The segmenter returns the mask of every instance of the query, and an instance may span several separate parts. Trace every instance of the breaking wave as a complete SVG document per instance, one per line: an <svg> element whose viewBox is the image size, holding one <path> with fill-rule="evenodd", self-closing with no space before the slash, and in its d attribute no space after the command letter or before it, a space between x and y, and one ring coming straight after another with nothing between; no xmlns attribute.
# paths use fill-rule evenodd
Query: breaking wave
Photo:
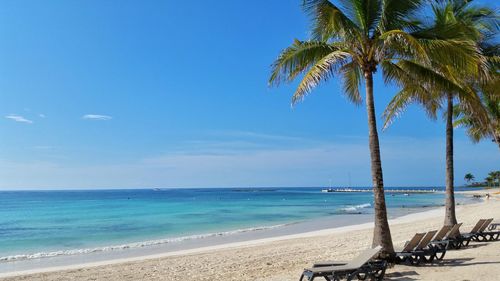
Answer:
<svg viewBox="0 0 500 281"><path fill-rule="evenodd" d="M361 204L352 206L348 206L340 209L340 211L349 213L358 211L358 210L371 207L371 204L369 203L364 203L366 204Z"/></svg>
<svg viewBox="0 0 500 281"><path fill-rule="evenodd" d="M64 250L47 252L42 252L27 254L12 255L0 257L0 262L27 260L62 256L83 254L103 252L145 247L180 242L190 240L201 239L213 237L226 236L242 233L265 230L274 229L294 224L295 223L289 223L287 224L282 224L270 226L262 226L249 228L239 229L231 231L218 232L205 234L193 235L179 237L154 240L117 245L100 247L79 249Z"/></svg>

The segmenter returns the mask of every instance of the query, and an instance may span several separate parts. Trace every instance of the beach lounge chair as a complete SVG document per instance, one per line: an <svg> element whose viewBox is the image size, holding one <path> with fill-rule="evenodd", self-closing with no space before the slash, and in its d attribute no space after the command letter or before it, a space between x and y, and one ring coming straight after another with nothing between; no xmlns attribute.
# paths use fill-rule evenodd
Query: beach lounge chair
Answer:
<svg viewBox="0 0 500 281"><path fill-rule="evenodd" d="M441 260L443 259L445 254L448 247L448 241L444 240L443 240L450 231L452 228L452 226L446 225L444 225L437 233L433 240L432 240L430 244L436 249L436 258L437 260Z"/></svg>
<svg viewBox="0 0 500 281"><path fill-rule="evenodd" d="M304 269L299 281L306 280L311 281L317 277L322 277L329 281L336 281L344 279L351 280L355 278L362 280L368 278L372 278L372 280L383 280L383 279L387 265L387 261L378 261L373 259L380 251L383 247L378 246L372 249L368 249L359 254L357 257L350 261L337 263L333 262L328 266L320 266Z"/></svg>
<svg viewBox="0 0 500 281"><path fill-rule="evenodd" d="M493 220L494 219L486 219L484 223L479 231L472 238L473 241L483 242L486 241L498 241L500 237L500 231L494 231L486 230Z"/></svg>
<svg viewBox="0 0 500 281"><path fill-rule="evenodd" d="M411 264L416 264L420 258L416 256L415 257L413 251L419 244L425 235L425 233L416 233L411 240L406 242L404 248L395 252L395 262L399 264L399 263L403 263L408 262Z"/></svg>
<svg viewBox="0 0 500 281"><path fill-rule="evenodd" d="M412 265L417 265L423 262L426 263L431 263L437 258L437 254L441 252L441 260L444 256L446 250L441 249L431 243L431 241L437 232L438 231L430 231L424 234L422 233L417 233L405 246L402 251L396 252L396 263L404 263L406 262ZM418 241L416 246L414 246L416 241Z"/></svg>
<svg viewBox="0 0 500 281"><path fill-rule="evenodd" d="M480 219L472 229L469 233L461 234L458 229L452 238L454 240L456 248L460 248L466 246L468 246L471 241L489 241L495 237L489 233L485 233L484 231L493 219Z"/></svg>
<svg viewBox="0 0 500 281"><path fill-rule="evenodd" d="M450 232L444 240L444 241L448 242L448 249L459 249L465 246L468 246L471 240L475 239L475 241L480 241L479 239L483 240L492 239L496 238L490 234L492 233L486 234L483 231L492 220L480 219L473 228L470 233L460 234L460 228L462 223L454 225Z"/></svg>
<svg viewBox="0 0 500 281"><path fill-rule="evenodd" d="M460 232L459 230L463 223L459 223L454 225L446 236L441 242L445 242L447 246L446 249L459 249L463 246L462 241L460 238Z"/></svg>
<svg viewBox="0 0 500 281"><path fill-rule="evenodd" d="M446 249L443 250L437 247L433 244L431 242L436 234L437 232L435 229L434 231L430 231L426 233L426 234L422 239L419 244L414 250L415 254L419 257L421 263L422 262L430 263L432 262L437 258L437 254L440 253L440 259L444 258L445 252L446 254Z"/></svg>
<svg viewBox="0 0 500 281"><path fill-rule="evenodd" d="M493 220L480 219L472 229L469 233L461 234L460 235L464 246L468 246L471 240L480 241L478 240L478 236L487 226Z"/></svg>

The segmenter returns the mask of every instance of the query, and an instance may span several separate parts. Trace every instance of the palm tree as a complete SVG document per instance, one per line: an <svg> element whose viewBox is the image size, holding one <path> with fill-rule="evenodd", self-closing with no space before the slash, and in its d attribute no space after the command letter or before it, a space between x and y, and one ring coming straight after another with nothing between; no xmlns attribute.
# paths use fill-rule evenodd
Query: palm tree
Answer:
<svg viewBox="0 0 500 281"><path fill-rule="evenodd" d="M470 173L468 173L464 176L464 180L466 180L468 184L476 178Z"/></svg>
<svg viewBox="0 0 500 281"><path fill-rule="evenodd" d="M487 180L488 182L488 178L494 188L497 183L498 183L498 186L500 186L500 171L493 171L488 174Z"/></svg>
<svg viewBox="0 0 500 281"><path fill-rule="evenodd" d="M358 105L363 102L359 87L364 81L365 89L365 102L367 112L372 181L374 196L375 225L372 245L382 245L384 256L391 255L394 251L387 217L381 160L374 102L373 76L379 66L382 66L383 75L389 79L397 76L397 62L410 63L412 59L428 62L434 59L449 62L455 62L462 67L470 63L467 53L471 46L462 42L453 42L436 38L419 39L419 22L410 18L422 7L423 0L394 1L372 0L344 0L341 6L326 0L304 0L303 7L312 18L312 39L305 41L295 40L291 46L283 50L273 65L270 80L270 85L277 85L281 82L291 82L301 75L303 76L292 98L292 105L300 101L319 84L338 74L342 78L344 91L349 100Z"/></svg>
<svg viewBox="0 0 500 281"><path fill-rule="evenodd" d="M485 178L485 182L486 182L488 188L491 188L494 184L494 179L490 176L489 176Z"/></svg>
<svg viewBox="0 0 500 281"><path fill-rule="evenodd" d="M422 105L426 112L431 118L435 119L438 110L444 107L444 111L446 118L446 184L445 225L453 225L457 223L455 212L453 152L453 116L454 102L459 101L458 105L472 116L481 124L488 123L487 116L478 94L473 86L489 82L489 67L488 60L480 53L481 47L476 43L476 49L467 54L477 62L466 68L457 68L441 60L435 60L429 65L418 63L414 65L402 66L401 70L407 74L405 78L398 81L403 88L392 100L384 113L386 119L385 128L411 103L416 102ZM495 24L495 13L487 8L477 8L471 5L469 1L455 0L437 2L433 6L435 21L425 32L437 37L471 42L480 42L484 37L485 29L491 30Z"/></svg>

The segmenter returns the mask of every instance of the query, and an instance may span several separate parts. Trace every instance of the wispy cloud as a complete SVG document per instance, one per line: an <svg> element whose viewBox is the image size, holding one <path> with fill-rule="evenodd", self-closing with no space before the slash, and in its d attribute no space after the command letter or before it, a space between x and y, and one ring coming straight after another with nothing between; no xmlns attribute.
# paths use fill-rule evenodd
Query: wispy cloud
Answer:
<svg viewBox="0 0 500 281"><path fill-rule="evenodd" d="M39 114L40 119L41 118L45 118L46 117L45 114Z"/></svg>
<svg viewBox="0 0 500 281"><path fill-rule="evenodd" d="M89 120L103 121L112 119L112 117L107 115L91 114L87 114L83 116L82 115L82 119Z"/></svg>
<svg viewBox="0 0 500 281"><path fill-rule="evenodd" d="M16 121L17 122L32 124L34 122L30 120L25 118L25 117L18 115L12 114L10 115L5 116L5 118Z"/></svg>

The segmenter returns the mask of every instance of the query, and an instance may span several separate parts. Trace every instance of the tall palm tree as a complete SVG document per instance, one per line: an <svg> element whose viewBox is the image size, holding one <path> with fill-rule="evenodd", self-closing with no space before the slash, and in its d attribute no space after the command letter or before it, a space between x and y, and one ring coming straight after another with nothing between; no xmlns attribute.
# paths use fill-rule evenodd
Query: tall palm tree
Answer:
<svg viewBox="0 0 500 281"><path fill-rule="evenodd" d="M342 78L344 91L349 100L358 105L363 102L359 87L364 81L365 89L365 102L367 112L372 181L374 197L375 225L372 245L382 245L384 255L391 255L394 251L387 216L382 169L374 101L373 75L381 65L383 76L394 75L398 67L395 62L410 63L414 59L427 62L436 59L467 68L471 62L467 51L474 47L467 42L443 40L439 38L418 38L419 22L411 19L422 6L423 0L343 0L339 6L327 0L305 0L302 7L312 18L312 39L305 41L295 40L291 46L283 50L273 65L270 80L270 85L277 85L281 82L291 82L302 74L302 78L292 98L292 105L301 100L319 84L338 74Z"/></svg>
<svg viewBox="0 0 500 281"><path fill-rule="evenodd" d="M404 87L392 100L384 113L386 119L385 128L404 110L407 105L413 102L420 103L431 118L436 118L436 113L438 109L444 108L446 119L446 182L445 225L453 225L457 223L455 211L453 152L453 116L454 102L459 101L458 105L464 112L468 112L479 124L485 124L489 122L480 98L475 88L476 84L484 84L490 82L491 65L486 57L482 55L480 46L476 42L476 50L472 50L471 57L476 57L476 64L468 68L458 68L438 60L432 61L430 65L421 64L402 67L407 74L404 80L397 81ZM480 42L485 38L484 34L491 31L497 26L495 12L484 7L478 8L471 5L470 1L458 0L450 0L448 1L437 1L433 6L435 21L425 32L429 32L437 37L450 39Z"/></svg>

